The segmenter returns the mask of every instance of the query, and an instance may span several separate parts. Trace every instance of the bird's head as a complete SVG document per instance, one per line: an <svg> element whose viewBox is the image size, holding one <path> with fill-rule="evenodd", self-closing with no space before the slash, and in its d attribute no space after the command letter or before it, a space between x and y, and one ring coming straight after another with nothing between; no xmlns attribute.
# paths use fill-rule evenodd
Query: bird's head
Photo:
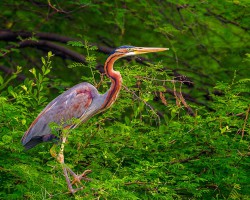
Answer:
<svg viewBox="0 0 250 200"><path fill-rule="evenodd" d="M135 55L149 53L154 52L158 52L162 51L169 50L168 48L164 48L150 47L142 47L126 46L120 46L122 47L118 47L114 52L115 53L120 54L120 57L132 56Z"/></svg>

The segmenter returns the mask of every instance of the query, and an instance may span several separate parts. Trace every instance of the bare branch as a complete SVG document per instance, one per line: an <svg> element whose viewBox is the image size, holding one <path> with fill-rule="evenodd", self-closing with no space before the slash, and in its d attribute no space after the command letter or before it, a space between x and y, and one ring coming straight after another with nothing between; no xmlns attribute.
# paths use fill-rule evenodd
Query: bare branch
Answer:
<svg viewBox="0 0 250 200"><path fill-rule="evenodd" d="M21 39L26 39L34 37L40 40L45 40L63 43L66 43L70 41L79 41L79 39L63 36L57 34L51 33L45 33L41 32L39 33L35 33L23 31L19 31L15 32L7 30L0 30L0 40L9 41L18 41L20 40L19 37L23 38ZM114 52L114 48L107 47L93 43L90 43L90 45L92 45L97 46L98 50L99 51L106 54L110 54L113 50Z"/></svg>
<svg viewBox="0 0 250 200"><path fill-rule="evenodd" d="M196 155L193 156L188 158L183 159L170 162L170 164L183 163L185 163L198 158L202 155L205 154L211 154L213 151L204 150L202 151Z"/></svg>
<svg viewBox="0 0 250 200"><path fill-rule="evenodd" d="M241 134L243 139L244 135L244 134L247 123L250 110L250 106L249 104L247 111L246 110L246 115L243 126L242 130L242 134Z"/></svg>
<svg viewBox="0 0 250 200"><path fill-rule="evenodd" d="M7 74L13 74L15 71L7 67L0 65L0 70L6 73ZM22 81L26 79L26 76L25 76L21 74L17 74L17 79L18 79Z"/></svg>
<svg viewBox="0 0 250 200"><path fill-rule="evenodd" d="M183 97L189 101L193 102L200 105L206 106L208 106L203 103L199 101L198 101L190 96L189 94L185 93L182 92ZM174 91L168 88L166 88L166 92L174 96Z"/></svg>
<svg viewBox="0 0 250 200"><path fill-rule="evenodd" d="M65 56L65 55L69 57L73 60L79 62L85 63L86 65L86 61L84 56L63 46L50 42L42 40L38 41L30 40L25 40L18 43L20 45L16 46L10 46L6 49L9 49L11 52L11 48L19 48L34 47L38 49L49 51L51 51L56 54L61 53Z"/></svg>
<svg viewBox="0 0 250 200"><path fill-rule="evenodd" d="M48 3L49 7L50 7L57 12L62 13L67 13L67 12L61 9L57 9L54 5L51 4L50 0L48 0Z"/></svg>
<svg viewBox="0 0 250 200"><path fill-rule="evenodd" d="M250 29L249 27L246 27L242 26L238 23L234 21L227 19L223 16L215 13L209 9L207 9L208 13L208 14L213 16L220 21L224 23L228 23L236 26L246 31L249 31Z"/></svg>

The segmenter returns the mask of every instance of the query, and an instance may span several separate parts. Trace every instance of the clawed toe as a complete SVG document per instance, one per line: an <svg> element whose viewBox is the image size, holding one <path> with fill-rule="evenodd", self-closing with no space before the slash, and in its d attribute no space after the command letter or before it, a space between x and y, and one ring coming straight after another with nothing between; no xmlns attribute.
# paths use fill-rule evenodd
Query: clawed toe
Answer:
<svg viewBox="0 0 250 200"><path fill-rule="evenodd" d="M88 174L92 172L91 170L85 170L81 175L77 175L68 167L64 164L63 169L66 180L68 187L69 190L71 194L73 194L78 191L84 189L85 187L82 183L81 181L82 179L86 181L90 181L91 179L86 177L87 175ZM71 181L69 176L68 173L69 172L73 178L73 181ZM73 185L76 185L76 188L73 188ZM80 187L77 185L80 184Z"/></svg>
<svg viewBox="0 0 250 200"><path fill-rule="evenodd" d="M78 187L80 188L72 189L74 188L69 189L70 193L73 194L80 190L83 190L85 188L83 187Z"/></svg>
<svg viewBox="0 0 250 200"><path fill-rule="evenodd" d="M91 181L91 179L86 177L87 175L88 174L92 172L91 170L85 170L82 174L77 176L78 175L74 176L74 179L71 184L73 185L78 183L82 185L81 181L82 179L86 181Z"/></svg>

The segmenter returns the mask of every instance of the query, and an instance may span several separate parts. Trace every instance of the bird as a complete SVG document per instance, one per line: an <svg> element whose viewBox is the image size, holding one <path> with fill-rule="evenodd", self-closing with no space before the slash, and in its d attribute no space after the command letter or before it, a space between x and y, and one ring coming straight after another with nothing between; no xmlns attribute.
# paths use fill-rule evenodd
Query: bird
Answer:
<svg viewBox="0 0 250 200"><path fill-rule="evenodd" d="M58 162L62 165L64 176L65 176L69 192L73 194L79 190L83 189L85 187L78 187L78 184L82 184L81 179L88 181L87 174L91 172L91 170L86 170L80 175L75 174L64 162L64 147L67 140L69 130L75 128L79 125L85 122L90 118L97 114L102 112L110 108L117 98L122 86L122 77L119 71L115 71L113 68L114 62L123 57L131 56L148 53L169 50L168 48L146 47L137 47L125 45L117 48L110 54L105 63L104 68L104 72L111 82L110 88L104 94L100 94L94 86L86 82L80 83L67 90L53 100L43 109L24 134L21 140L22 144L27 150L32 148L41 143L55 140L57 137L53 135L50 126L51 123L55 123L59 125L63 131L60 138L60 149L58 154L55 151L56 142L50 151L51 155L56 158ZM74 178L72 182L70 178L68 172ZM76 186L72 187L76 184Z"/></svg>

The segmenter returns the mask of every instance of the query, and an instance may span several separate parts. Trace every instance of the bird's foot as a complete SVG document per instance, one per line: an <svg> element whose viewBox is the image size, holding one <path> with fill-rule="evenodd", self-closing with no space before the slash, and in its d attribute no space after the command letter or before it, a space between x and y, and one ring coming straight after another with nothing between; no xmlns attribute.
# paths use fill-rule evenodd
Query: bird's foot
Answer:
<svg viewBox="0 0 250 200"><path fill-rule="evenodd" d="M67 174L66 180L68 185L68 188L71 194L73 194L80 190L84 189L85 187L81 181L81 180L90 181L92 180L89 178L87 178L87 174L91 173L93 171L89 170L85 170L81 175L76 175L71 169L67 167L68 168L63 168L66 170L65 173L66 175L68 171L69 172L73 178L73 181L70 181L70 179ZM73 185L76 185L76 188L73 188ZM79 188L79 184L81 185Z"/></svg>
<svg viewBox="0 0 250 200"><path fill-rule="evenodd" d="M91 173L93 171L89 170L85 170L81 175L77 175L75 174L73 175L74 179L71 183L72 185L76 184L77 186L77 182L78 183L82 185L81 181L82 179L86 181L91 181L91 179L87 177L87 174Z"/></svg>
<svg viewBox="0 0 250 200"><path fill-rule="evenodd" d="M69 188L69 193L73 194L72 195L76 193L77 191L82 190L85 188L83 187L78 187L80 188L72 189L74 188Z"/></svg>

